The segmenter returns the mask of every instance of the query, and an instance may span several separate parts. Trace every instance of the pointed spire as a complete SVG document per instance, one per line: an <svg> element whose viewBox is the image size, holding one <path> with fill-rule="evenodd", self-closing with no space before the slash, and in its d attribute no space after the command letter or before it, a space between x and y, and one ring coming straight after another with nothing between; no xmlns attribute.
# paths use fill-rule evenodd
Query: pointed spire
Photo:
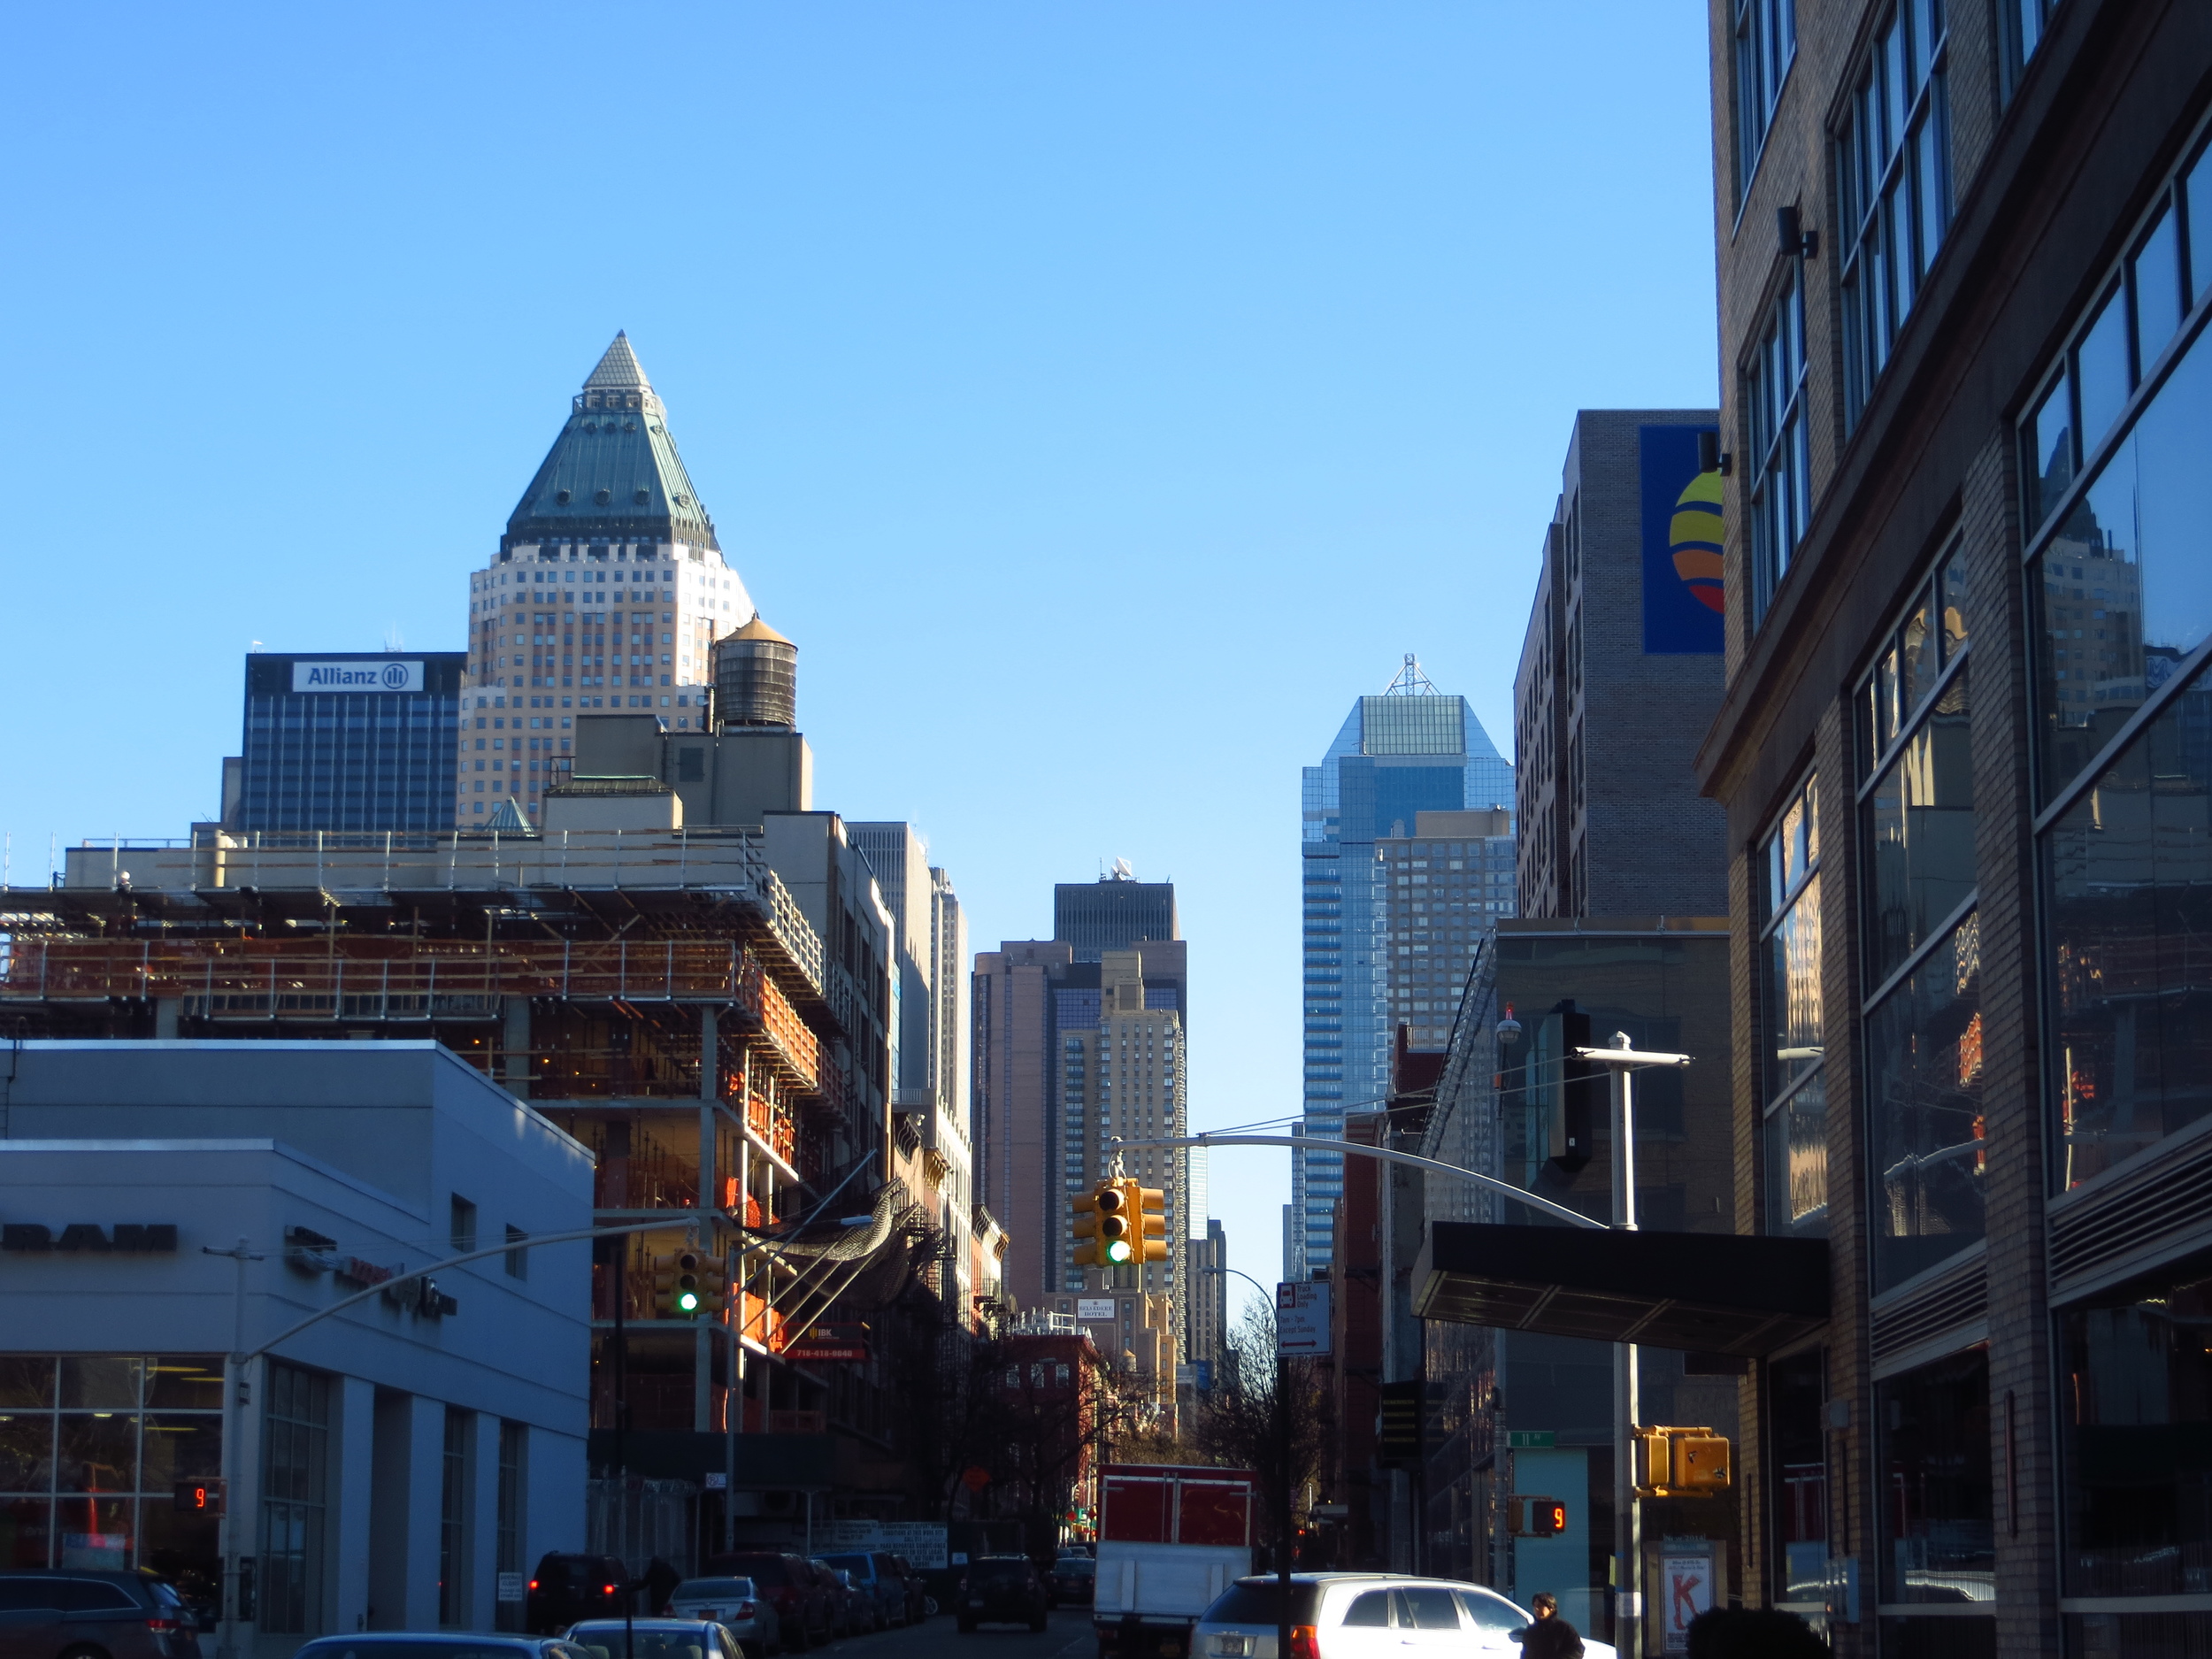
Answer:
<svg viewBox="0 0 2212 1659"><path fill-rule="evenodd" d="M651 391L650 385L626 337L626 331L619 331L585 383L583 389L588 392L595 390Z"/></svg>

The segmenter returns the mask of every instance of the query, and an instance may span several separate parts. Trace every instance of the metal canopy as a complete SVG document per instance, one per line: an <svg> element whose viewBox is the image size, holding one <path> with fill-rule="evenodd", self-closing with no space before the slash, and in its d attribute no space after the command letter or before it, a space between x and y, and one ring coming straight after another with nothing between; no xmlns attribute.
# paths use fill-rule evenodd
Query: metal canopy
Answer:
<svg viewBox="0 0 2212 1659"><path fill-rule="evenodd" d="M1829 1316L1828 1248L1826 1240L1617 1230L1589 1232L1552 1226L1437 1222L1414 1268L1413 1306L1419 1317L1747 1358L1770 1353L1824 1325Z"/></svg>

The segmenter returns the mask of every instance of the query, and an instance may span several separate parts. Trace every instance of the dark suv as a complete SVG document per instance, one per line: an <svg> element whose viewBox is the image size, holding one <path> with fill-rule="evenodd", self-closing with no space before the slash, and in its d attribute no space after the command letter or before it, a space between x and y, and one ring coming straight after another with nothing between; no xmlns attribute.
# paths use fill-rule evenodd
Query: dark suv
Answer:
<svg viewBox="0 0 2212 1659"><path fill-rule="evenodd" d="M72 1649L96 1648L114 1659L200 1659L196 1617L169 1582L150 1573L123 1571L56 1570L0 1571L0 1659L54 1659Z"/></svg>
<svg viewBox="0 0 2212 1659"><path fill-rule="evenodd" d="M525 1610L525 1628L533 1634L557 1634L577 1622L594 1617L621 1617L626 1610L629 1573L618 1557L555 1553L544 1555L528 1583Z"/></svg>
<svg viewBox="0 0 2212 1659"><path fill-rule="evenodd" d="M833 1604L825 1578L805 1556L764 1550L733 1552L715 1556L701 1569L705 1575L751 1578L760 1596L776 1608L783 1647L789 1651L803 1651L817 1641L827 1642L845 1622L841 1604Z"/></svg>
<svg viewBox="0 0 2212 1659"><path fill-rule="evenodd" d="M962 1632L973 1632L980 1622L1025 1623L1035 1632L1047 1629L1049 1603L1046 1584L1026 1555L979 1556L970 1562L962 1578L956 1599L956 1625Z"/></svg>

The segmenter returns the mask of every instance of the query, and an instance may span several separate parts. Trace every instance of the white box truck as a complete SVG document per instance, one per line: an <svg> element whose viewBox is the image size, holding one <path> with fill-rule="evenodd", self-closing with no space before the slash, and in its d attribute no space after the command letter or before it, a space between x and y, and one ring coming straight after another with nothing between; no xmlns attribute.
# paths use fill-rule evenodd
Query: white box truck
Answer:
<svg viewBox="0 0 2212 1659"><path fill-rule="evenodd" d="M1094 1614L1101 1659L1190 1659L1191 1631L1201 1615L1235 1579L1252 1572L1252 1532L1257 1500L1255 1477L1250 1471L1194 1466L1107 1464L1101 1471Z"/></svg>

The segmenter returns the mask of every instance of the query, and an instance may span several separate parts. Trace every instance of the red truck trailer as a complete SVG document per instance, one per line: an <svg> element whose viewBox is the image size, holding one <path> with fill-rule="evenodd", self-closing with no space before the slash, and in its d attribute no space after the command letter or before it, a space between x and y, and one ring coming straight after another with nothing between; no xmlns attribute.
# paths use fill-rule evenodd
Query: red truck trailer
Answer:
<svg viewBox="0 0 2212 1659"><path fill-rule="evenodd" d="M1102 1467L1094 1619L1102 1659L1190 1659L1191 1631L1200 1616L1235 1579L1252 1572L1252 1533L1258 1502L1253 1472L1210 1467L1110 1464Z"/></svg>

